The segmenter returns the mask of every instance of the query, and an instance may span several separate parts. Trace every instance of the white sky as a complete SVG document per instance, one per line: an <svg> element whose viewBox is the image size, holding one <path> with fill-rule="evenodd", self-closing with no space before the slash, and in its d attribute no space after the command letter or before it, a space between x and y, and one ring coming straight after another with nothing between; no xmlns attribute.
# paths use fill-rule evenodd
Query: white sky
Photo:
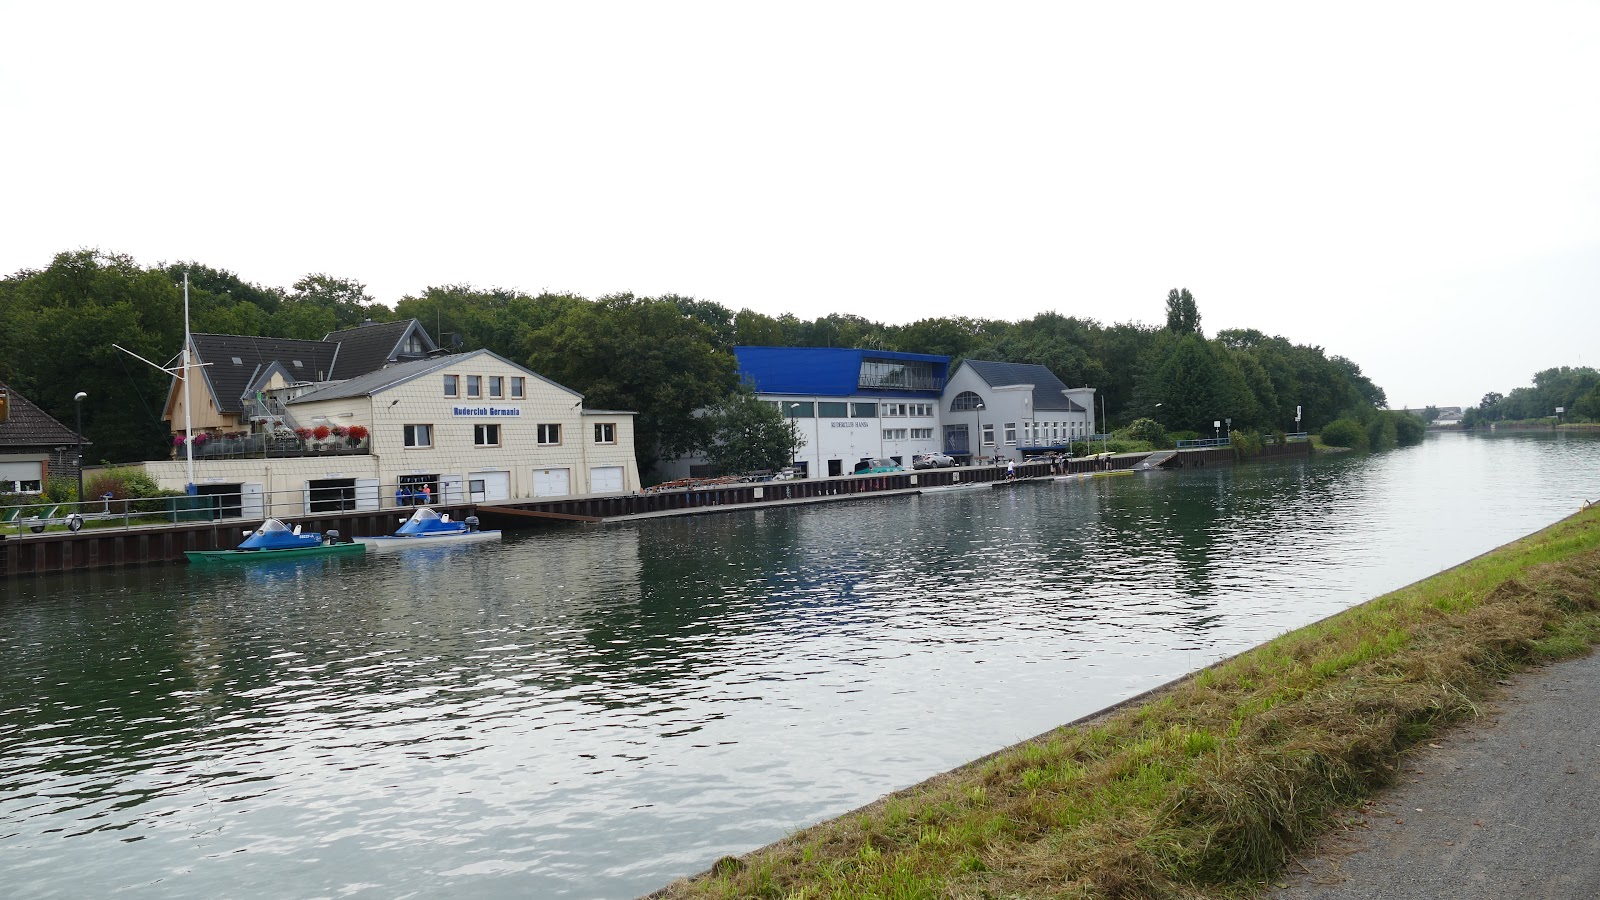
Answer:
<svg viewBox="0 0 1600 900"><path fill-rule="evenodd" d="M89 246L129 254L145 265L189 258L280 287L311 271L357 279L386 304L435 284L692 296L775 315L849 312L888 322L960 314L1016 319L1047 310L1112 321L1161 322L1168 288L1191 288L1208 331L1250 326L1355 359L1397 405L1466 405L1550 366L1600 363L1600 3L1047 4L827 3L32 3L1 7L0 271L44 267L55 252Z"/></svg>

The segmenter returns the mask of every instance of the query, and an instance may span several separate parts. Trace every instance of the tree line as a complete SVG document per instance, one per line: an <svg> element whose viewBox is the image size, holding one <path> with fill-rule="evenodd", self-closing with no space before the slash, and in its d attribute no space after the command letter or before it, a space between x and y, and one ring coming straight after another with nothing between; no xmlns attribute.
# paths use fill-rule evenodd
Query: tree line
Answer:
<svg viewBox="0 0 1600 900"><path fill-rule="evenodd" d="M1280 432L1298 428L1315 432L1340 419L1368 422L1386 405L1385 394L1349 359L1251 329L1228 329L1207 338L1196 299L1184 288L1168 293L1164 324L1113 323L1047 311L1016 322L976 317L935 317L896 326L845 313L804 320L792 315L773 316L673 293L649 298L621 292L592 299L568 293L529 293L461 284L430 287L386 307L355 280L311 273L287 288L253 284L228 271L191 261L142 266L128 256L87 249L57 254L47 267L0 278L0 302L8 327L0 330L0 376L64 423L73 421L73 394L85 390L84 431L94 443L93 458L118 462L163 457L171 437L160 420L168 378L112 348L113 342L158 363L174 359L182 343L182 276L189 274L193 331L309 339L365 322L418 318L442 346L489 349L584 394L590 407L635 410L640 471L648 471L657 459L714 445L716 424L731 419L696 413L728 405L740 392L733 346L856 347L1045 365L1068 385L1094 385L1103 399L1104 427L1116 428L1145 417L1176 433L1210 434L1214 420L1231 419L1233 431Z"/></svg>
<svg viewBox="0 0 1600 900"><path fill-rule="evenodd" d="M1515 388L1508 394L1488 392L1477 406L1467 408L1463 414L1462 427L1471 428L1498 422L1515 422L1561 418L1566 421L1600 421L1600 372L1591 367L1571 367L1561 366L1534 373L1532 385Z"/></svg>

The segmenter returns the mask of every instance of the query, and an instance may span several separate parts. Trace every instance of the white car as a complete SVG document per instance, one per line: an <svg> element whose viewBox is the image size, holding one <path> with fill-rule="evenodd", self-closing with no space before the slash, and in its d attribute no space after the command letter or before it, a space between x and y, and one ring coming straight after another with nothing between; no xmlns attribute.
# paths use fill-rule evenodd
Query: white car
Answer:
<svg viewBox="0 0 1600 900"><path fill-rule="evenodd" d="M944 453L931 453L915 456L912 464L913 469L925 469L951 467L956 466L956 459Z"/></svg>

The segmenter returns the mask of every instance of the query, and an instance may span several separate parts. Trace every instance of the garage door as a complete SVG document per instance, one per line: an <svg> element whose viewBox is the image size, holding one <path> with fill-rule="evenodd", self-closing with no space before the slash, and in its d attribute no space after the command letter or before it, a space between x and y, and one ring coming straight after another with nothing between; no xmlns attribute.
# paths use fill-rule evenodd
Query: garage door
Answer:
<svg viewBox="0 0 1600 900"><path fill-rule="evenodd" d="M623 466L591 468L591 493L599 493L620 492L624 490L624 483Z"/></svg>
<svg viewBox="0 0 1600 900"><path fill-rule="evenodd" d="M510 500L510 472L474 472L467 475L469 482L482 482L482 500L486 502ZM477 486L473 485L473 491L477 494Z"/></svg>
<svg viewBox="0 0 1600 900"><path fill-rule="evenodd" d="M563 468L554 468L550 469L533 469L533 484L535 496L564 496L569 494L569 469Z"/></svg>

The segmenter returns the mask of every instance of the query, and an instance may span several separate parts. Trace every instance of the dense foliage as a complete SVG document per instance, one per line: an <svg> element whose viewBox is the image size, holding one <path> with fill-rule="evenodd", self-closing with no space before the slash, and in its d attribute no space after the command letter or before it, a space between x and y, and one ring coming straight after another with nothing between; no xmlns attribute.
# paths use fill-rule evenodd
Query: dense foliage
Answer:
<svg viewBox="0 0 1600 900"><path fill-rule="evenodd" d="M1557 417L1557 408L1564 408L1561 418L1566 421L1600 421L1600 371L1590 367L1569 367L1563 366L1544 370L1534 374L1532 387L1516 387L1507 396L1493 391L1485 395L1477 406L1469 407L1464 413L1462 425L1469 428L1501 421L1512 422Z"/></svg>
<svg viewBox="0 0 1600 900"><path fill-rule="evenodd" d="M182 337L182 274L189 272L193 331L314 339L369 319L418 318L444 347L487 348L584 394L587 407L635 410L639 463L647 471L658 456L711 447L711 419L694 413L723 403L737 388L734 345L863 347L1045 365L1067 384L1097 387L1105 417L1096 430L1111 430L1143 417L1170 433L1212 434L1214 421L1230 419L1232 431L1296 431L1295 408L1304 409L1298 430L1315 431L1344 416L1385 437L1385 395L1351 360L1254 330L1227 330L1207 339L1195 297L1177 288L1166 297L1165 325L1109 324L1047 311L1017 322L965 317L933 318L895 326L845 313L804 321L790 314L776 317L688 297L615 295L594 298L445 284L400 299L393 310L373 300L360 283L323 274L309 274L287 289L254 285L232 273L189 262L143 268L124 256L85 250L59 254L48 267L0 278L0 304L9 327L0 331L0 380L7 381L63 422L73 422L73 393L85 390L84 430L94 444L90 459L125 461L165 456L171 437L160 421L169 379L112 348L112 342L163 364L176 358Z"/></svg>

